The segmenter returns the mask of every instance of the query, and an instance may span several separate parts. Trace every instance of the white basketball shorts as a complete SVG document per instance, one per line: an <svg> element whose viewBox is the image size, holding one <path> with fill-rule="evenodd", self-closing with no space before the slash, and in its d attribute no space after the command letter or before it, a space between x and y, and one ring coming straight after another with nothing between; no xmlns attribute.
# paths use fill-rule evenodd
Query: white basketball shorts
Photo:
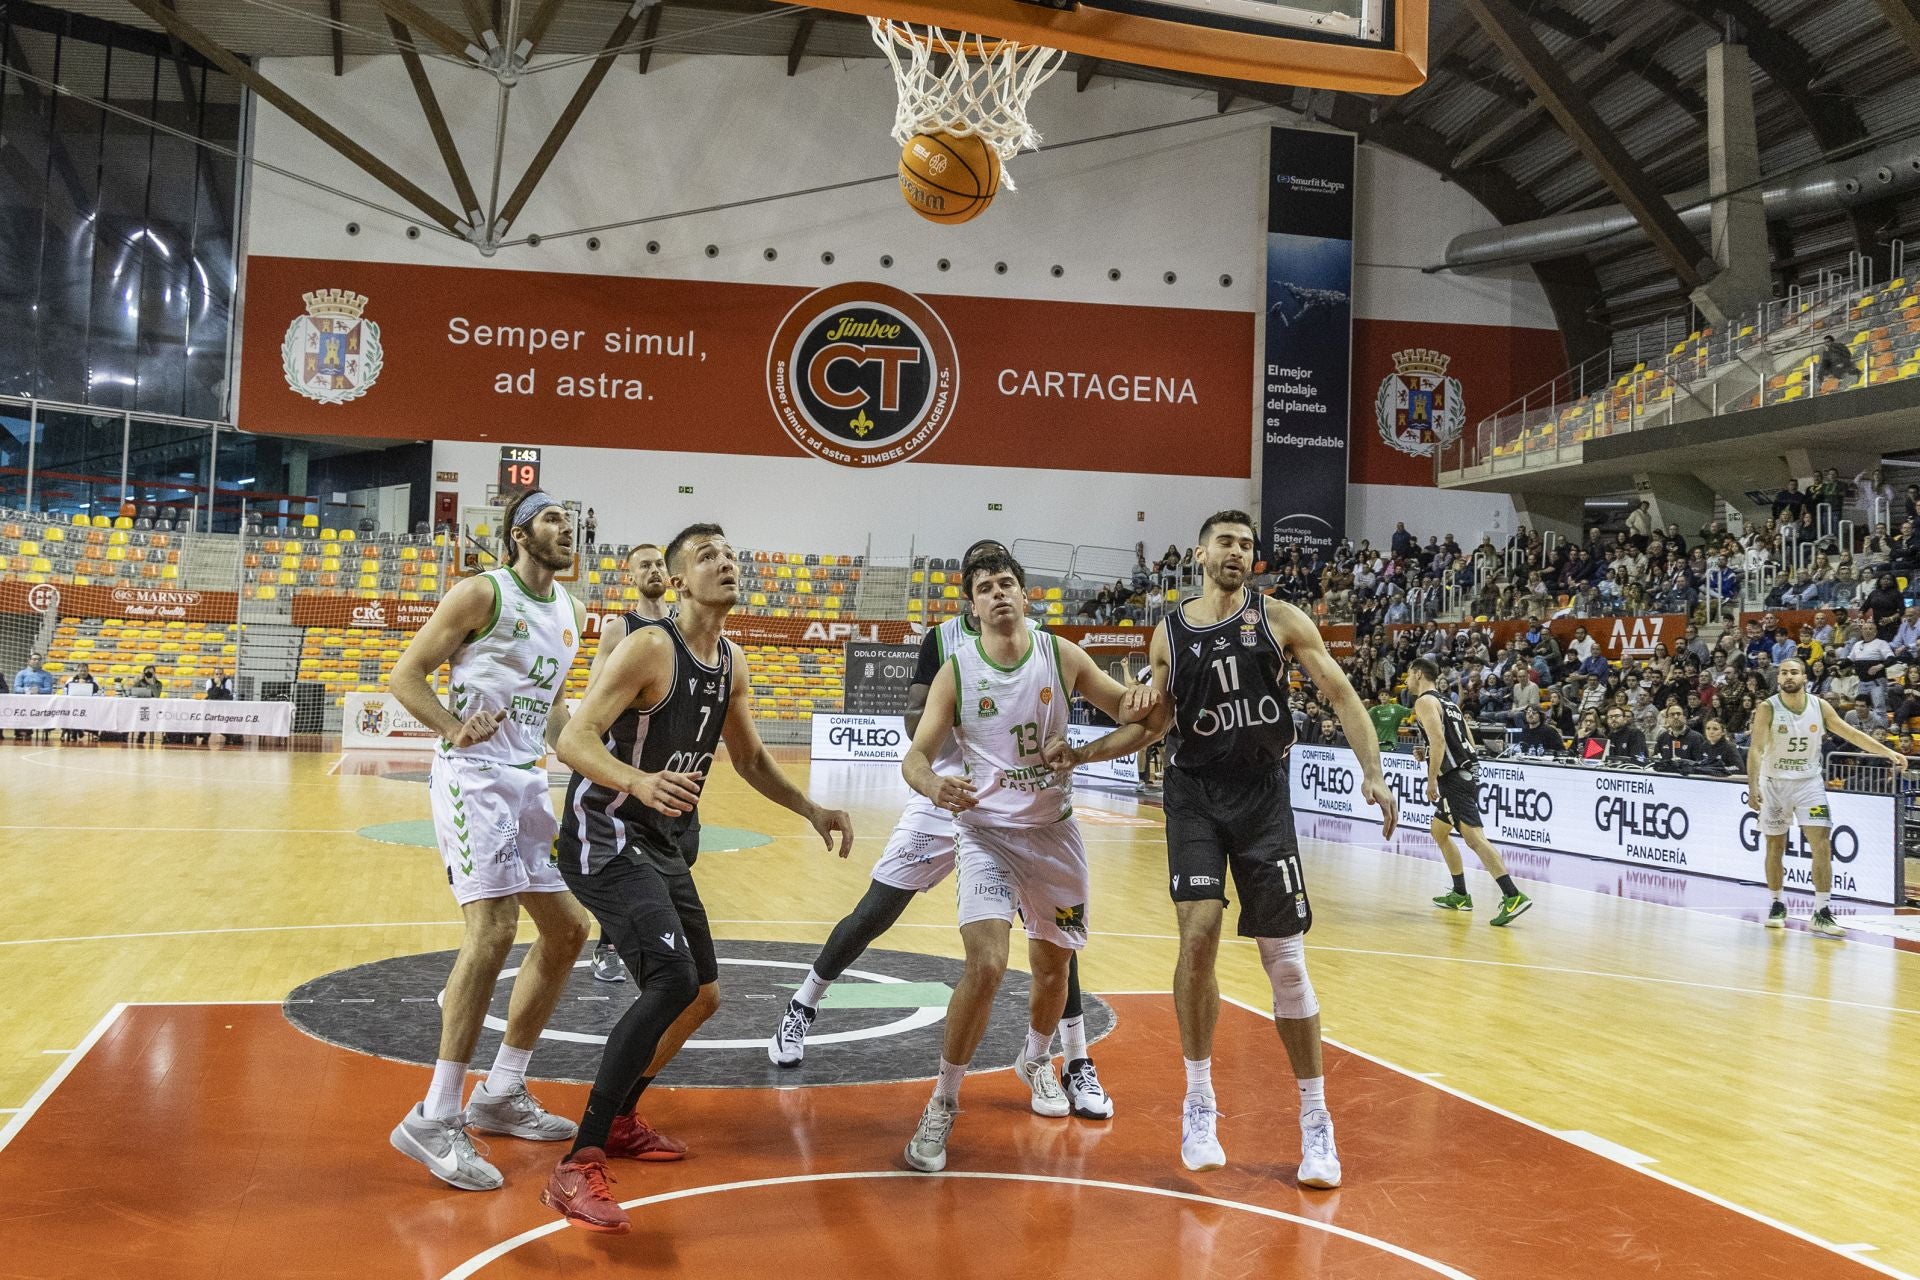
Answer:
<svg viewBox="0 0 1920 1280"><path fill-rule="evenodd" d="M436 839L456 901L461 904L519 894L564 892L567 888L551 858L557 830L545 767L526 769L492 762L436 755L429 784Z"/></svg>
<svg viewBox="0 0 1920 1280"><path fill-rule="evenodd" d="M1076 823L1070 818L1041 828L979 828L956 824L958 916L960 926L986 919L1013 920L1018 909L1028 936L1076 951L1086 946L1089 876L1086 855Z"/></svg>
<svg viewBox="0 0 1920 1280"><path fill-rule="evenodd" d="M872 879L887 886L915 892L924 892L944 880L954 869L956 853L953 830L950 823L944 834L915 830L900 825L895 827L882 854L873 867Z"/></svg>
<svg viewBox="0 0 1920 1280"><path fill-rule="evenodd" d="M1761 782L1762 803L1761 814L1761 830L1766 835L1786 835L1791 826L1827 828L1831 825L1828 795L1823 778L1816 774L1797 778L1762 777Z"/></svg>

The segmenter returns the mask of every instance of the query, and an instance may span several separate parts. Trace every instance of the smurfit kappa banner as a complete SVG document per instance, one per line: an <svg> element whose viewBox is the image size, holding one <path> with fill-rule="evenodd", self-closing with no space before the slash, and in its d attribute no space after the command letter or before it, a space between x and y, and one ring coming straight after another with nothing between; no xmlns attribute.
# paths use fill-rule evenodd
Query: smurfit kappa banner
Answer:
<svg viewBox="0 0 1920 1280"><path fill-rule="evenodd" d="M1349 410L1352 324L1354 137L1346 134L1277 127L1271 131L1266 276L1266 325L1262 425L1261 543L1269 557L1292 547L1329 549L1344 536L1349 460Z"/></svg>

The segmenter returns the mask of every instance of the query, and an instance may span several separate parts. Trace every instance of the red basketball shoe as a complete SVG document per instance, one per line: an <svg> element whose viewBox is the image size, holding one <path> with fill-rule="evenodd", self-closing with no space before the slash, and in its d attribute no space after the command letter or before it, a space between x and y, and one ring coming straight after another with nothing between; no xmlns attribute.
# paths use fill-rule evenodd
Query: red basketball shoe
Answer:
<svg viewBox="0 0 1920 1280"><path fill-rule="evenodd" d="M630 1228L629 1217L610 1192L605 1152L588 1147L574 1153L557 1165L539 1198L543 1203L557 1210L566 1221L589 1230L618 1234L627 1233Z"/></svg>
<svg viewBox="0 0 1920 1280"><path fill-rule="evenodd" d="M636 1115L619 1115L613 1121L605 1149L606 1157L651 1162L668 1162L683 1159L687 1151L686 1144L661 1134Z"/></svg>

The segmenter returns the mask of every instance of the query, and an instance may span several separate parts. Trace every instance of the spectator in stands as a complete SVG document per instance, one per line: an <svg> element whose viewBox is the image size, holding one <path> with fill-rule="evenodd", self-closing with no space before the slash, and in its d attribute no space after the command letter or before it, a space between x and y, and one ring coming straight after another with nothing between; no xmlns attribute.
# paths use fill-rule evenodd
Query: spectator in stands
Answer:
<svg viewBox="0 0 1920 1280"><path fill-rule="evenodd" d="M43 667L44 655L33 651L29 656L27 665L15 674L12 692L19 695L51 695L54 689L53 674Z"/></svg>
<svg viewBox="0 0 1920 1280"><path fill-rule="evenodd" d="M1573 637L1566 647L1566 654L1577 669L1583 669L1587 660L1599 652L1598 642L1593 639L1584 625L1580 625L1575 628Z"/></svg>
<svg viewBox="0 0 1920 1280"><path fill-rule="evenodd" d="M1509 722L1516 725L1523 723L1525 714L1530 711L1538 713L1541 703L1539 687L1533 682L1529 668L1516 665L1510 674L1509 690L1505 699L1505 715Z"/></svg>
<svg viewBox="0 0 1920 1280"><path fill-rule="evenodd" d="M1626 517L1627 535L1635 547L1643 549L1647 546L1654 525L1648 502L1643 499L1637 501Z"/></svg>
<svg viewBox="0 0 1920 1280"><path fill-rule="evenodd" d="M1390 540L1390 547L1393 555L1400 557L1410 556L1416 553L1418 546L1417 539L1407 530L1404 522L1398 522Z"/></svg>
<svg viewBox="0 0 1920 1280"><path fill-rule="evenodd" d="M1108 593L1104 590L1096 596L1089 596L1081 602L1078 612L1079 616L1083 617L1096 624L1103 621L1102 612L1107 600Z"/></svg>
<svg viewBox="0 0 1920 1280"><path fill-rule="evenodd" d="M1920 528L1913 517L1908 517L1901 522L1899 535L1892 542L1890 568L1896 573L1911 578L1920 567ZM1910 493L1914 486L1909 486Z"/></svg>
<svg viewBox="0 0 1920 1280"><path fill-rule="evenodd" d="M1831 702L1842 698L1850 700L1860 693L1860 678L1851 660L1841 660L1831 665L1828 673L1817 687L1817 691ZM1813 683L1813 672L1809 671L1809 684Z"/></svg>
<svg viewBox="0 0 1920 1280"><path fill-rule="evenodd" d="M1885 712L1876 709L1868 699L1855 699L1850 707L1837 707L1846 723L1870 735L1878 736L1887 732L1891 726Z"/></svg>
<svg viewBox="0 0 1920 1280"><path fill-rule="evenodd" d="M1678 705L1668 707L1663 714L1661 731L1656 741L1654 756L1656 766L1687 771L1704 759L1707 745L1703 734L1689 727L1683 709Z"/></svg>
<svg viewBox="0 0 1920 1280"><path fill-rule="evenodd" d="M1915 720L1920 718L1920 683L1916 683L1916 673L1910 666L1903 674L1899 684L1890 691L1888 705L1893 708L1890 718L1896 728L1905 729Z"/></svg>
<svg viewBox="0 0 1920 1280"><path fill-rule="evenodd" d="M1905 607L1904 598L1891 572L1882 572L1863 600L1864 608L1876 627L1879 637L1891 643L1898 632Z"/></svg>
<svg viewBox="0 0 1920 1280"><path fill-rule="evenodd" d="M1706 720L1703 734L1704 748L1700 763L1704 770L1736 773L1745 769L1745 757L1727 735L1727 728L1719 716L1709 716Z"/></svg>
<svg viewBox="0 0 1920 1280"><path fill-rule="evenodd" d="M597 516L594 508L590 506L587 510L584 519L584 541L586 548L590 550L596 545L597 525Z"/></svg>
<svg viewBox="0 0 1920 1280"><path fill-rule="evenodd" d="M1643 731L1634 724L1628 707L1616 704L1608 710L1606 718L1607 730L1606 760L1610 762L1633 763L1645 763L1647 758L1647 743Z"/></svg>
<svg viewBox="0 0 1920 1280"><path fill-rule="evenodd" d="M1572 753L1581 760L1596 761L1603 759L1606 753L1607 739L1601 728L1600 713L1592 708L1581 711L1572 747Z"/></svg>
<svg viewBox="0 0 1920 1280"><path fill-rule="evenodd" d="M1728 705L1723 712L1722 718L1725 729L1730 735L1746 735L1751 727L1753 713L1758 703L1751 693L1741 692L1731 698Z"/></svg>
<svg viewBox="0 0 1920 1280"><path fill-rule="evenodd" d="M53 675L43 668L43 655L34 651L29 656L27 666L16 673L12 683L12 692L17 695L48 695L54 691ZM16 740L23 739L30 740L36 736L36 730L15 729L13 735Z"/></svg>
<svg viewBox="0 0 1920 1280"><path fill-rule="evenodd" d="M1859 368L1849 347L1840 343L1834 335L1829 334L1818 351L1814 380L1816 390L1822 389L1827 379L1858 379Z"/></svg>
<svg viewBox="0 0 1920 1280"><path fill-rule="evenodd" d="M1797 478L1790 478L1785 488L1775 495L1771 508L1772 519L1777 523L1789 514L1797 518L1805 508L1807 497L1801 490Z"/></svg>
<svg viewBox="0 0 1920 1280"><path fill-rule="evenodd" d="M1920 658L1920 606L1907 606L1890 642L1897 657Z"/></svg>
<svg viewBox="0 0 1920 1280"><path fill-rule="evenodd" d="M1895 498L1894 489L1885 481L1881 466L1875 466L1870 469L1864 469L1855 476L1852 486L1855 503L1860 515L1858 523L1863 526L1870 526L1882 521L1886 512L1892 511Z"/></svg>
<svg viewBox="0 0 1920 1280"><path fill-rule="evenodd" d="M1558 731L1548 724L1540 709L1536 706L1527 710L1524 714L1521 731L1515 745L1517 751L1522 754L1544 756L1556 756L1564 750L1564 744Z"/></svg>
<svg viewBox="0 0 1920 1280"><path fill-rule="evenodd" d="M1880 637L1872 623L1864 620L1856 624L1855 637L1841 652L1841 656L1851 662L1859 681L1859 692L1870 698L1876 707L1884 706L1888 681L1887 670L1893 661L1892 645Z"/></svg>
<svg viewBox="0 0 1920 1280"><path fill-rule="evenodd" d="M1801 654L1798 644L1792 637L1785 626L1777 626L1773 633L1773 643L1769 652L1772 664L1776 666L1790 659L1806 656Z"/></svg>

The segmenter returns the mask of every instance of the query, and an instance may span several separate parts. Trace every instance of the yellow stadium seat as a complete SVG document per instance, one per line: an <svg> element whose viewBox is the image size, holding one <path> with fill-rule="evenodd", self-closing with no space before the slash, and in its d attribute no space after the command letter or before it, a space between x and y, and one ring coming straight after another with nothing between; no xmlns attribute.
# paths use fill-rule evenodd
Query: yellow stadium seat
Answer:
<svg viewBox="0 0 1920 1280"><path fill-rule="evenodd" d="M84 514L76 514L71 517L70 524L74 527L85 528L89 526L90 522L89 517Z"/></svg>
<svg viewBox="0 0 1920 1280"><path fill-rule="evenodd" d="M130 530L133 526L133 522L132 518L125 516L116 517L112 522L112 527L116 530Z"/></svg>
<svg viewBox="0 0 1920 1280"><path fill-rule="evenodd" d="M328 528L323 528L320 533L320 540L329 542L336 541L338 537L337 531L330 527Z"/></svg>
<svg viewBox="0 0 1920 1280"><path fill-rule="evenodd" d="M303 529L313 529L318 527L319 523L318 516L314 514L306 514L301 517L300 526Z"/></svg>
<svg viewBox="0 0 1920 1280"><path fill-rule="evenodd" d="M354 529L346 528L339 531L339 541L346 542L352 542L357 541L357 535Z"/></svg>
<svg viewBox="0 0 1920 1280"><path fill-rule="evenodd" d="M43 537L46 542L64 542L66 535L64 529L56 525L46 527Z"/></svg>
<svg viewBox="0 0 1920 1280"><path fill-rule="evenodd" d="M108 529L113 527L113 522L111 517L103 514L93 515L92 522L94 527L100 529Z"/></svg>

